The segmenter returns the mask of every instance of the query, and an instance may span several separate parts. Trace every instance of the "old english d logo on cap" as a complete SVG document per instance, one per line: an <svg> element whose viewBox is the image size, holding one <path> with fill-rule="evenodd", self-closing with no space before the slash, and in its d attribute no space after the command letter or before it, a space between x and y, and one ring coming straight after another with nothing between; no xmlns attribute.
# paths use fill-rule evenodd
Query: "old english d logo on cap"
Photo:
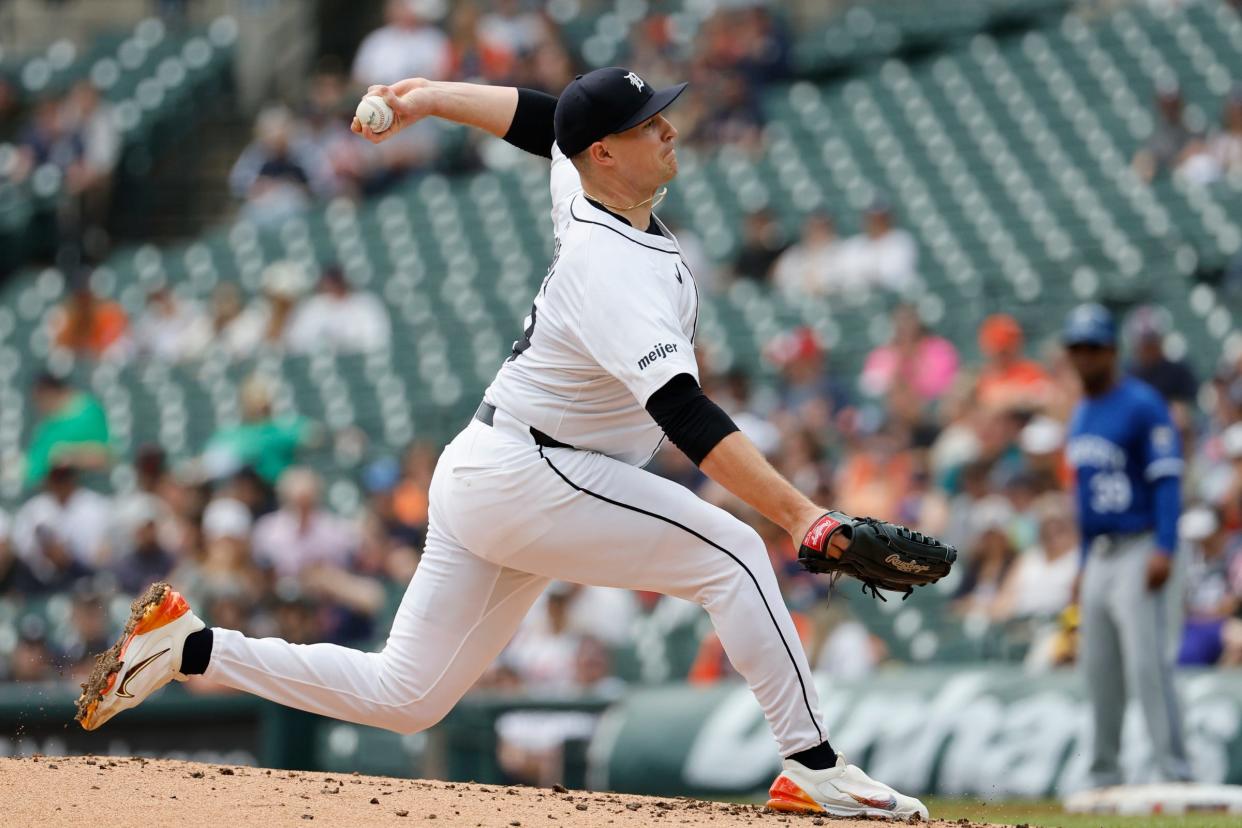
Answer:
<svg viewBox="0 0 1242 828"><path fill-rule="evenodd" d="M644 86L643 80L633 71L629 71L625 76L625 80L629 81L635 88L637 90L641 92Z"/></svg>

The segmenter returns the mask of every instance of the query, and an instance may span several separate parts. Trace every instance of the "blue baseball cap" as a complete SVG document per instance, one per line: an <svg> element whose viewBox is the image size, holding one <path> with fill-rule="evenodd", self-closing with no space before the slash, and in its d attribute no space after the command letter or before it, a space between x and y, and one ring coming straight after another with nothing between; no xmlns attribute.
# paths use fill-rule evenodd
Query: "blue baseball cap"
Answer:
<svg viewBox="0 0 1242 828"><path fill-rule="evenodd" d="M1078 345L1093 345L1107 347L1116 347L1116 325L1112 314L1103 306L1097 303L1086 303L1078 306L1071 310L1066 318L1062 333L1062 343L1067 347Z"/></svg>
<svg viewBox="0 0 1242 828"><path fill-rule="evenodd" d="M576 77L559 96L554 115L554 127L556 142L567 157L573 157L607 135L623 132L634 127L668 107L688 85L683 83L661 90L655 90L634 72L621 67L606 67Z"/></svg>

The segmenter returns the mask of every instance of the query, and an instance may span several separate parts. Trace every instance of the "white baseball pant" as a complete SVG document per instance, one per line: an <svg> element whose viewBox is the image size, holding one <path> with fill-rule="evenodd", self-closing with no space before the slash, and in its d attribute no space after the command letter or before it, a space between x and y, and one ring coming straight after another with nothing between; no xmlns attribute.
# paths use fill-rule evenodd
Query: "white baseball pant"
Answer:
<svg viewBox="0 0 1242 828"><path fill-rule="evenodd" d="M551 579L658 592L697 602L706 609L730 661L748 683L764 711L783 756L810 748L828 739L809 666L762 542L752 528L675 483L595 452L537 446L527 428L499 410L491 427L475 419L449 444L438 461L430 489L430 528L423 556L404 597L383 651L369 653L330 644L297 645L275 638L251 639L234 630L216 629L207 678L285 705L344 720L410 734L427 728L443 718L507 644L533 602Z"/></svg>

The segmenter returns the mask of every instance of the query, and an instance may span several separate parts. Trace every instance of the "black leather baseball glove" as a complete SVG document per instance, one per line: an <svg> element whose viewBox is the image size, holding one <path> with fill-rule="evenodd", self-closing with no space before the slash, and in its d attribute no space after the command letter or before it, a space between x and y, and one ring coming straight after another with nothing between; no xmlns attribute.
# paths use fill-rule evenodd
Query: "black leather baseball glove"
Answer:
<svg viewBox="0 0 1242 828"><path fill-rule="evenodd" d="M852 576L863 583L864 592L869 589L874 597L887 600L878 590L901 592L908 598L915 587L938 581L948 573L957 556L956 549L934 538L899 525L867 517L856 518L830 510L810 527L800 546L798 560L810 572ZM843 533L850 543L837 557L830 553L830 542L837 533Z"/></svg>

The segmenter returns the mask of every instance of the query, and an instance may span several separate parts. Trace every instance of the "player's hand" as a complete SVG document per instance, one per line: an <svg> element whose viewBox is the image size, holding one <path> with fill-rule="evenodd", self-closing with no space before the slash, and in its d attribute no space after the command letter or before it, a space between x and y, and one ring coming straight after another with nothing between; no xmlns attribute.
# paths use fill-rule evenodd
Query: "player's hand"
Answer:
<svg viewBox="0 0 1242 828"><path fill-rule="evenodd" d="M377 95L383 98L393 112L394 116L392 125L382 133L375 133L369 127L362 125L356 116L352 119L351 130L374 144L379 144L394 136L404 128L413 124L432 114L431 103L431 96L427 91L432 83L422 78L409 78L390 86L380 85L372 85L367 90L364 96Z"/></svg>
<svg viewBox="0 0 1242 828"><path fill-rule="evenodd" d="M1150 591L1155 591L1163 587L1170 577L1172 569L1171 556L1157 550L1150 555L1147 565L1147 586Z"/></svg>
<svg viewBox="0 0 1242 828"><path fill-rule="evenodd" d="M817 506L813 511L806 513L795 523L790 532L796 551L805 541L807 533L813 524L829 510ZM839 559L850 544L849 532L839 531L833 533L825 550L825 554L832 558Z"/></svg>

